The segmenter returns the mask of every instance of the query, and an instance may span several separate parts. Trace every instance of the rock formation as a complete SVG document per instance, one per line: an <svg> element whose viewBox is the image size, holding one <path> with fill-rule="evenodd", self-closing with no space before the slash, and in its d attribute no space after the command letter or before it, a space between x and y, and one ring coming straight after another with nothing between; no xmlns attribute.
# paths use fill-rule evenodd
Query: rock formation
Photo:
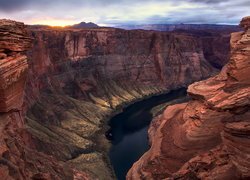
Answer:
<svg viewBox="0 0 250 180"><path fill-rule="evenodd" d="M28 68L27 59L22 53L23 51L28 50L31 46L31 39L28 37L23 24L18 23L11 21L4 20L0 22L0 68L1 66L0 73L1 82L0 87L0 112L8 112L12 110L20 110L23 103L23 99L25 80Z"/></svg>
<svg viewBox="0 0 250 180"><path fill-rule="evenodd" d="M22 109L23 101L24 87L28 69L27 58L24 54L31 46L32 39L28 35L25 24L7 20L1 20L0 23L0 96L0 129L1 127L0 136L0 173L1 179L71 179L78 177L84 179L88 178L87 174L73 169L63 163L58 161L54 158L46 155L35 150L31 136L26 130L24 123L24 119Z"/></svg>
<svg viewBox="0 0 250 180"><path fill-rule="evenodd" d="M105 140L104 133L107 126L107 118L127 104L152 95L162 93L175 88L186 86L191 83L206 78L218 72L212 61L223 65L228 51L227 47L223 49L214 48L214 40L220 37L220 34L212 35L181 32L169 33L138 30L130 31L109 28L87 29L49 28L29 27L27 32L24 24L6 20L0 20L0 97L1 147L0 174L7 179L95 179L99 178L106 179L114 178L106 156L109 148L109 143ZM25 53L28 49L28 67ZM220 43L227 40L229 36L225 36Z"/></svg>
<svg viewBox="0 0 250 180"><path fill-rule="evenodd" d="M250 75L250 17L245 17L240 24L246 31L232 34L231 43L231 50L230 61L222 70L220 74L207 80L203 81L197 82L189 86L188 91L193 100L187 103L169 106L162 115L156 118L152 123L149 131L151 146L150 150L141 157L141 159L133 165L128 174L127 179L250 179L250 165L249 161L250 145L250 115L249 111Z"/></svg>

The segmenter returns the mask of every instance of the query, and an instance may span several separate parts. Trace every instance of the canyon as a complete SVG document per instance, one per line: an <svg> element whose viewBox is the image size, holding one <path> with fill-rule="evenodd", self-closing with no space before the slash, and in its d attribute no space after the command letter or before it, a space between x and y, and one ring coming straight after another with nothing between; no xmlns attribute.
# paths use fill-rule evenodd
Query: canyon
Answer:
<svg viewBox="0 0 250 180"><path fill-rule="evenodd" d="M108 128L108 120L128 105L140 100L159 94L163 94L175 89L186 87L192 83L216 75L227 62L230 49L229 42L231 34L227 31L189 31L163 32L139 30L126 30L102 27L91 29L60 28L27 26L22 23L9 20L0 20L0 123L1 133L0 137L1 145L0 173L4 179L116 179L107 155L111 145L104 135ZM218 163L226 158L227 164L219 166L206 166L207 171L220 172L215 168L220 168L228 175L228 171L233 169L230 175L248 177L248 162L243 160L242 156L247 155L247 113L248 101L246 97L248 88L247 72L249 56L249 18L245 18L241 23L246 31L233 34L231 41L231 58L229 63L220 74L206 81L202 81L189 86L188 91L192 98L197 99L184 104L169 106L162 115L153 120L149 130L151 148L139 161L135 163L127 176L128 179L152 178L159 179L170 177L177 177L186 178L190 176L204 177L208 174L202 170L204 163ZM242 153L236 148L238 139L241 143ZM200 164L196 172L193 164ZM229 145L232 155L227 152Z"/></svg>
<svg viewBox="0 0 250 180"><path fill-rule="evenodd" d="M188 87L188 92L193 100L188 102L167 107L163 114L157 117L151 124L149 131L151 146L150 150L142 156L140 160L135 163L128 174L126 179L249 179L250 175L249 152L249 147L250 143L249 136L249 128L250 124L249 117L249 77L250 73L249 69L250 55L250 17L242 18L241 25L245 31L241 32L233 33L231 39L231 46L230 61L222 70L219 74L206 80L194 83Z"/></svg>

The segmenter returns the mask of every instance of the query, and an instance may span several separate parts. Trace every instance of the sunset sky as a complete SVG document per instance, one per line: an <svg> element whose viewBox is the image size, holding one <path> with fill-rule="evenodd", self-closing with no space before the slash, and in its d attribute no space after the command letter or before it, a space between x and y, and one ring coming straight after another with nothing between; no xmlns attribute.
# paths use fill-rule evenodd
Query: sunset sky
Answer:
<svg viewBox="0 0 250 180"><path fill-rule="evenodd" d="M78 23L82 21L89 22L93 22L102 25L131 24L154 24L187 23L202 23L225 24L237 24L242 17L245 16L250 15L250 0L135 0L57 0L0 0L0 18L12 19L24 22L27 24L45 24L57 26L63 26Z"/></svg>

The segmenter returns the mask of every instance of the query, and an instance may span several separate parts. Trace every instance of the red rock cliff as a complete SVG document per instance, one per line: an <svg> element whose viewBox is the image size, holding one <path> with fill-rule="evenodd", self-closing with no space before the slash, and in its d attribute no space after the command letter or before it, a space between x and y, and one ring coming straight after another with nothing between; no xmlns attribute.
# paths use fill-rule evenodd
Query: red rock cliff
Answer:
<svg viewBox="0 0 250 180"><path fill-rule="evenodd" d="M222 34L197 36L193 34L185 33L165 33L149 31L128 31L116 29L70 30L42 29L31 31L35 40L34 47L30 53L30 77L36 78L35 84L31 81L32 90L47 89L52 87L58 89L74 98L83 98L87 99L90 92L93 96L104 97L112 101L108 92L101 86L106 85L111 81L115 83L122 88L127 89L133 84L140 86L146 86L157 87L165 89L171 89L188 84L206 77L217 71L209 64L217 60L211 56L216 56L219 60L223 64L229 51L227 47L223 50L218 48L211 48L216 44L212 41L213 37L219 43L226 44L217 39ZM218 50L226 56L221 58L216 54L214 49ZM225 42L229 37L224 37ZM206 46L204 40L208 42ZM33 93L28 93L29 97ZM110 104L112 107L116 104ZM60 80L60 84L56 83Z"/></svg>
<svg viewBox="0 0 250 180"><path fill-rule="evenodd" d="M245 28L245 32L232 33L230 62L224 67L220 74L207 80L195 83L189 86L188 91L193 100L187 103L167 107L164 113L153 121L149 130L151 145L150 150L137 162L133 166L127 175L127 179L225 179L250 179L249 149L250 145L250 133L249 129L250 125L249 100L250 86L250 17L246 17L241 22L241 26Z"/></svg>
<svg viewBox="0 0 250 180"><path fill-rule="evenodd" d="M31 48L31 43L32 39L29 37L24 24L18 22L7 20L0 20L0 113L0 159L0 175L1 179L71 179L75 178L86 179L90 178L86 174L73 169L63 163L58 161L54 158L38 152L34 148L32 138L25 128L22 111L24 88L28 69L27 58L24 52Z"/></svg>
<svg viewBox="0 0 250 180"><path fill-rule="evenodd" d="M25 80L28 68L27 57L22 53L27 50L31 47L31 40L28 36L23 24L12 21L2 20L0 23L0 68L1 66L0 73L0 82L1 80L0 89L0 112L8 112L12 110L20 110L23 103L23 99Z"/></svg>

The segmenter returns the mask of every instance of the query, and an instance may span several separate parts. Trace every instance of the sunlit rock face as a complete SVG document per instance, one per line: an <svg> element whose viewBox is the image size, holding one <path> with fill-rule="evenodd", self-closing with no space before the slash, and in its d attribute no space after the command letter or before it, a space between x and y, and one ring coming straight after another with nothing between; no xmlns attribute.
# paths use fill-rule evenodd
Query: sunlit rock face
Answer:
<svg viewBox="0 0 250 180"><path fill-rule="evenodd" d="M246 30L243 32L233 33L231 40L231 48L230 61L222 70L220 74L207 80L203 81L197 82L189 86L188 91L193 100L184 104L180 104L168 107L163 114L154 120L151 125L149 132L151 143L151 149L137 162L132 167L127 176L128 179L162 179L166 178L191 179L248 179L250 176L249 152L250 142L249 138L250 134L249 128L250 124L249 102L250 82L249 78L250 74L250 26L249 22L250 18L246 17L241 22L241 26Z"/></svg>
<svg viewBox="0 0 250 180"><path fill-rule="evenodd" d="M24 91L25 79L27 72L28 66L27 61L27 57L22 53L27 50L31 47L31 40L28 36L23 24L12 21L6 20L1 20L0 23L0 83L0 112L7 112L13 110L20 110L23 103L23 95Z"/></svg>

